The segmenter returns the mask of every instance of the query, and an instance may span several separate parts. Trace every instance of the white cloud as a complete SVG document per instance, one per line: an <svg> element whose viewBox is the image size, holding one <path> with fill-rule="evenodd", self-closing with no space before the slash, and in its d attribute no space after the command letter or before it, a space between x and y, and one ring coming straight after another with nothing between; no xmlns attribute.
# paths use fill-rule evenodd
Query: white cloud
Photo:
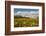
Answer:
<svg viewBox="0 0 46 36"><path fill-rule="evenodd" d="M30 12L25 12L21 11L23 12L19 11L13 15L19 15L25 17L29 17L34 18L38 16L39 12L32 11Z"/></svg>

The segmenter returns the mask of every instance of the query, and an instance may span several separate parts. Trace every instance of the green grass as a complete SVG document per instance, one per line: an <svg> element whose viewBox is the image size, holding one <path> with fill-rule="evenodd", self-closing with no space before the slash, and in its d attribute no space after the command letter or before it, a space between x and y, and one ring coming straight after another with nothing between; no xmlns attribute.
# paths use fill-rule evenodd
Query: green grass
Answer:
<svg viewBox="0 0 46 36"><path fill-rule="evenodd" d="M38 26L39 23L39 19L37 18L38 19L28 18L22 17L24 18L20 17L16 18L18 17L14 17L14 27L31 27Z"/></svg>

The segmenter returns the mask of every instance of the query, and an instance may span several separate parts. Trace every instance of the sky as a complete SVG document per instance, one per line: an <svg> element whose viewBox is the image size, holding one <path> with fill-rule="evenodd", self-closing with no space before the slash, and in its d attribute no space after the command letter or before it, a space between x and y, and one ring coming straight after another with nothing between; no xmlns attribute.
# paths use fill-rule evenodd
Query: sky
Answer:
<svg viewBox="0 0 46 36"><path fill-rule="evenodd" d="M19 15L23 16L24 18L24 16L27 17L33 17L38 16L39 12L39 9L28 9L18 8L14 8L14 16Z"/></svg>
<svg viewBox="0 0 46 36"><path fill-rule="evenodd" d="M19 11L24 12L28 12L35 11L36 12L40 10L38 9L28 9L18 8L14 8L14 13L17 13Z"/></svg>

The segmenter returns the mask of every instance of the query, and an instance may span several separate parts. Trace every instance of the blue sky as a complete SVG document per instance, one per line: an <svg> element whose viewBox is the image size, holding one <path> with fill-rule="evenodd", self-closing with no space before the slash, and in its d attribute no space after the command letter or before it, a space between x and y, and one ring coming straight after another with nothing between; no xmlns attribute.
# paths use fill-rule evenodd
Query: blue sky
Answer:
<svg viewBox="0 0 46 36"><path fill-rule="evenodd" d="M38 9L28 9L18 8L14 8L14 13L16 13L20 11L22 12L20 13L25 12L29 12L33 11L36 12L40 10Z"/></svg>
<svg viewBox="0 0 46 36"><path fill-rule="evenodd" d="M33 17L34 19L34 17L39 15L39 9L28 9L18 8L14 8L14 16L19 15L25 17L23 16L28 17Z"/></svg>

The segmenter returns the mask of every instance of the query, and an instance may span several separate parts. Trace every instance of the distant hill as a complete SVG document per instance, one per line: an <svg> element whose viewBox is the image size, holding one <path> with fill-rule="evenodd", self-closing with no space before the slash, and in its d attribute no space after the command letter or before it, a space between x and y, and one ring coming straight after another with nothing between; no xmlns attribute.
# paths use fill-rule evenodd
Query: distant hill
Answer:
<svg viewBox="0 0 46 36"><path fill-rule="evenodd" d="M18 17L27 17L32 18L36 18L40 15L39 14L38 12L20 12L13 14Z"/></svg>

